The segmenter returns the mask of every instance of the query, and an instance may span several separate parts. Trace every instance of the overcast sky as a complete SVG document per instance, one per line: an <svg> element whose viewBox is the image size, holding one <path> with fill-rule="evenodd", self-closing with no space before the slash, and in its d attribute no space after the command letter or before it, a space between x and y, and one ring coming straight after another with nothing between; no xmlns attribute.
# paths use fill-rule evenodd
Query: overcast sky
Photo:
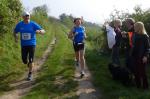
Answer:
<svg viewBox="0 0 150 99"><path fill-rule="evenodd" d="M137 5L140 5L142 9L145 9L150 8L150 0L21 0L25 9L28 11L31 11L31 9L37 6L39 6L45 4L47 5L50 11L49 10L49 15L54 16L58 18L60 14L64 13L68 14L72 14L73 16L78 17L83 16L84 20L93 22L100 23L104 22L105 19L109 18L110 13L112 12L114 8L119 10L123 10L127 11L127 9L130 13L133 12L133 8Z"/></svg>

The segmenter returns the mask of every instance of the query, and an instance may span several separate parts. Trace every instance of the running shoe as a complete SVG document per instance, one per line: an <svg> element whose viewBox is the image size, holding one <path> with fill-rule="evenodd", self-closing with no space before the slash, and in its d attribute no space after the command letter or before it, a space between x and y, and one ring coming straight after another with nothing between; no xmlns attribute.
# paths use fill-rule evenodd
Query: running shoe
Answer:
<svg viewBox="0 0 150 99"><path fill-rule="evenodd" d="M32 79L32 75L33 74L29 73L27 79L29 81L33 80Z"/></svg>
<svg viewBox="0 0 150 99"><path fill-rule="evenodd" d="M82 79L85 75L85 72L83 70L80 74L80 76Z"/></svg>

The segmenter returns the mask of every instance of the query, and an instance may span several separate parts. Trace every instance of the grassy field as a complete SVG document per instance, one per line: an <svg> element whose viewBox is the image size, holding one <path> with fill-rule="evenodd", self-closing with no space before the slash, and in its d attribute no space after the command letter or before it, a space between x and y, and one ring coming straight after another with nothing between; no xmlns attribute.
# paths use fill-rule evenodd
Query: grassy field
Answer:
<svg viewBox="0 0 150 99"><path fill-rule="evenodd" d="M99 88L102 92L103 96L103 99L150 99L150 94L149 92L150 90L146 90L138 89L134 86L128 86L128 87L123 85L119 82L112 80L112 78L108 70L108 64L110 61L111 55L109 54L102 54L98 52L95 48L93 43L89 42L91 43L88 43L86 53L87 65L88 65L91 72L92 72L93 78L93 82L95 86ZM148 70L149 74L149 79L150 77L150 70ZM150 79L149 80L150 82Z"/></svg>
<svg viewBox="0 0 150 99"><path fill-rule="evenodd" d="M38 85L34 88L33 88L31 92L26 95L23 99L77 99L76 93L77 82L73 80L74 78L74 69L75 69L73 64L74 60L74 56L72 47L71 43L66 37L65 31L61 31L64 30L61 26L61 24L55 24L56 27L52 29L55 34L57 39L56 44L53 51L48 58L48 59L45 64L44 64L37 80Z"/></svg>

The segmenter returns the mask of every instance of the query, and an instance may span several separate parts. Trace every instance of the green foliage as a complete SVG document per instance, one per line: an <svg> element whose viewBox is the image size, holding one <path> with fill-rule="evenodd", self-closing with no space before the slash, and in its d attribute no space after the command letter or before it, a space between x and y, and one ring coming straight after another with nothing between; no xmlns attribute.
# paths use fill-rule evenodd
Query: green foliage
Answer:
<svg viewBox="0 0 150 99"><path fill-rule="evenodd" d="M0 80L1 78L0 84L5 83L7 83L13 79L11 75L15 76L14 77L14 78L19 74L23 72L24 68L23 67L21 71L20 69L22 65L20 61L20 47L14 43L13 38L12 40L13 35L12 34L14 25L19 17L20 14L22 10L22 5L19 0L1 0L0 3L0 35Z"/></svg>
<svg viewBox="0 0 150 99"><path fill-rule="evenodd" d="M73 19L74 19L72 15L70 15L70 16L65 14L65 13L62 14L58 17L60 17L60 21L65 25L70 28L73 27Z"/></svg>
<svg viewBox="0 0 150 99"><path fill-rule="evenodd" d="M93 26L93 27L86 26L87 40L87 41L92 42L94 42L91 44L95 45L92 47L95 47L97 50L98 51L102 50L104 46L105 36L104 37L104 32L103 32L101 27L97 26Z"/></svg>
<svg viewBox="0 0 150 99"><path fill-rule="evenodd" d="M0 34L1 36L6 33L10 32L12 29L14 24L16 23L17 19L19 19L19 16L22 10L22 5L19 0L1 0L0 3L0 28L1 28L0 30Z"/></svg>
<svg viewBox="0 0 150 99"><path fill-rule="evenodd" d="M147 32L150 36L150 27L149 29L150 25L150 9L144 10L138 5L134 7L134 13L130 13L127 11L120 11L116 9L114 9L114 10L110 15L109 21L111 21L117 18L124 20L126 18L133 18L136 22L139 21L143 22L145 26ZM124 29L125 29L124 25L123 28Z"/></svg>
<svg viewBox="0 0 150 99"><path fill-rule="evenodd" d="M47 5L43 5L41 6L40 6L33 8L33 14L38 14L43 16L48 17L48 9Z"/></svg>
<svg viewBox="0 0 150 99"><path fill-rule="evenodd" d="M149 9L145 11L140 8L140 6L137 6L134 8L135 12L136 13L131 14L131 18L132 16L136 21L140 21L144 23L147 33L150 35L150 27L149 29L150 25L150 9Z"/></svg>
<svg viewBox="0 0 150 99"><path fill-rule="evenodd" d="M122 11L121 9L121 11L117 9L115 9L111 12L109 21L113 21L113 20L118 18L119 19L123 19L129 17L130 15L128 11Z"/></svg>
<svg viewBox="0 0 150 99"><path fill-rule="evenodd" d="M45 50L50 42L53 38L55 34L54 33L53 31L52 33L52 28L54 28L52 20L55 21L55 19L53 19L49 17L48 18L47 10L48 10L46 5L42 5L44 6L40 6L33 8L33 13L31 15L31 20L32 20L41 25L42 27L46 32L47 33L43 36L39 35L37 35L37 47L38 47L35 56L36 54L36 58L37 58L41 57L43 50Z"/></svg>

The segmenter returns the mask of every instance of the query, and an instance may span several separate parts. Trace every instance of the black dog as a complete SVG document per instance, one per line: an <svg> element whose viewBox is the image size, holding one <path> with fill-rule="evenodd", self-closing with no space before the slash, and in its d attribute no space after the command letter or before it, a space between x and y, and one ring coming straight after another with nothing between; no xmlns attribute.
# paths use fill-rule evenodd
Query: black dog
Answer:
<svg viewBox="0 0 150 99"><path fill-rule="evenodd" d="M123 84L125 85L129 85L131 82L131 77L132 79L131 74L127 68L112 64L111 62L108 66L110 72L114 80L118 80L119 81Z"/></svg>

